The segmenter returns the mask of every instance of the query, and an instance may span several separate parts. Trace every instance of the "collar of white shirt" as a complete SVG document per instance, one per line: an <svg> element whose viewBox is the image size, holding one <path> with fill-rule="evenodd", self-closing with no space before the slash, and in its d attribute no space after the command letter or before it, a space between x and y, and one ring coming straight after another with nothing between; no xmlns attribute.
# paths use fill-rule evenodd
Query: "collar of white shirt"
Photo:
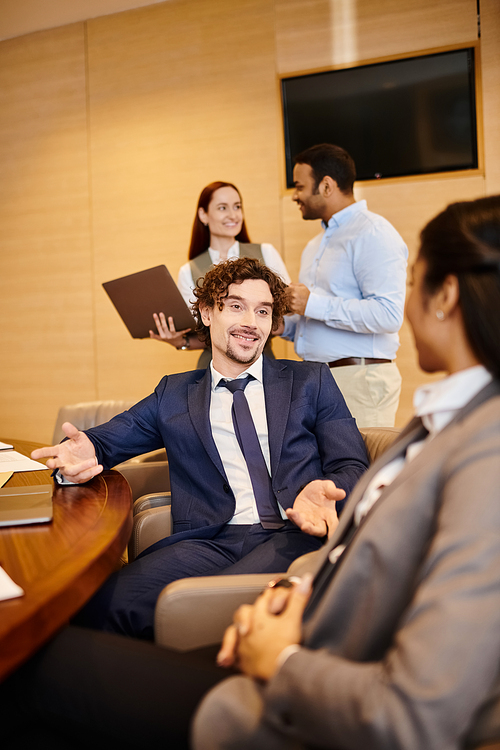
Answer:
<svg viewBox="0 0 500 750"><path fill-rule="evenodd" d="M263 358L262 354L258 359L243 372L236 377L243 378L250 374L261 384L263 384ZM230 380L233 378L229 378L223 375L216 370L211 361L210 365L211 371L211 388L213 392L217 386L218 386L221 380Z"/></svg>
<svg viewBox="0 0 500 750"><path fill-rule="evenodd" d="M421 418L424 425L428 430L431 437L442 430L468 402L492 380L492 375L481 364L455 373L439 381L422 386L415 391L414 398L415 415Z"/></svg>
<svg viewBox="0 0 500 750"><path fill-rule="evenodd" d="M239 242L235 241L233 245L228 249L227 255L227 259L236 258L240 258L240 253ZM215 265L220 262L220 252L210 247L208 249L211 261Z"/></svg>
<svg viewBox="0 0 500 750"><path fill-rule="evenodd" d="M430 440L448 424L458 412L463 407L492 380L491 374L482 366L476 366L451 375L442 380L418 388L414 395L415 414L420 417L429 434L424 438L409 445L406 451L406 455L397 457L380 469L368 485L362 498L356 507L354 517L355 524L358 525L382 494L382 488L391 484L403 468L406 462L412 461L420 452L426 443Z"/></svg>

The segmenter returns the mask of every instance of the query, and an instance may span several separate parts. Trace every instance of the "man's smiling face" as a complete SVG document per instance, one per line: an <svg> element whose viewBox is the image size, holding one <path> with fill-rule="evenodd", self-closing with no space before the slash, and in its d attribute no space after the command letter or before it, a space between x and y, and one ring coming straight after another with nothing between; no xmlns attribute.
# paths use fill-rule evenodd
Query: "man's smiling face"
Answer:
<svg viewBox="0 0 500 750"><path fill-rule="evenodd" d="M200 310L204 324L210 327L210 332L214 366L218 372L229 377L234 377L243 371L261 355L272 328L272 320L273 298L268 284L260 279L248 279L242 282L230 284L227 296L222 301L222 309L216 304L213 308L205 307Z"/></svg>

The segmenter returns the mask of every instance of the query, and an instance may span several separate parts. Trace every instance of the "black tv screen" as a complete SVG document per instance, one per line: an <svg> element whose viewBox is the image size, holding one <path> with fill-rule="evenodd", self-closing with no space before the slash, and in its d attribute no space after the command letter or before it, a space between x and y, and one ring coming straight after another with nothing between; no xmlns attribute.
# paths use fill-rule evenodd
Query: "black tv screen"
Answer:
<svg viewBox="0 0 500 750"><path fill-rule="evenodd" d="M318 143L333 143L346 149L355 161L358 180L364 180L477 168L477 154L474 67L474 49L470 48L425 56L282 79L282 96L285 136L287 187L293 187L293 157L305 149Z"/></svg>

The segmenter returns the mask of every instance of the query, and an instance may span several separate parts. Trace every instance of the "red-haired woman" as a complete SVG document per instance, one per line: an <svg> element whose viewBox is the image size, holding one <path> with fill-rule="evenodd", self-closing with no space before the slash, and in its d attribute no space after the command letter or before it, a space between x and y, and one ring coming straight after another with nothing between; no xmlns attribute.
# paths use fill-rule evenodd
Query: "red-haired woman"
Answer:
<svg viewBox="0 0 500 750"><path fill-rule="evenodd" d="M182 266L179 272L178 287L189 307L193 301L192 291L198 279L203 278L206 272L214 265L229 258L246 257L256 257L274 271L288 284L290 278L284 263L277 250L270 244L251 244L245 223L241 195L236 187L230 183L217 181L211 183L204 188L200 195L194 220L187 263ZM189 330L176 331L172 317L167 319L163 313L153 315L158 333L150 331L150 337L170 344L181 350L203 349L205 345L198 338L195 333ZM210 350L204 350L198 363L198 367L207 367L211 356ZM271 354L269 343L265 353Z"/></svg>

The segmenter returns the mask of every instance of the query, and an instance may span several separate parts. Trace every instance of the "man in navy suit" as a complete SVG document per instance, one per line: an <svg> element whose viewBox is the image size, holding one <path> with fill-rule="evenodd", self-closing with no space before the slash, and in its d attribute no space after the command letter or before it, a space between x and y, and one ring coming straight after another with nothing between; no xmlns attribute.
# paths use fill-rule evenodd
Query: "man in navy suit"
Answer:
<svg viewBox="0 0 500 750"><path fill-rule="evenodd" d="M135 455L166 446L171 482L173 534L147 549L139 558L110 578L79 615L80 624L152 640L155 602L162 589L173 580L191 576L284 571L295 558L320 546L321 540L300 530L291 519L300 515L302 529L307 529L308 507L337 504L337 511L368 465L364 442L326 365L265 358L261 353L270 334L277 330L288 308L286 287L278 276L254 259L243 258L216 265L205 277L203 285L194 291L197 298L194 308L199 336L212 346L213 360L209 369L165 376L151 395L106 424L81 432L67 422L63 427L68 439L59 445L34 451L34 458L50 457L47 463L61 482L78 483L87 481L103 470ZM224 383L251 375L244 392L253 420L265 465L276 522L265 523L255 487L252 460L245 461L233 424L232 412L233 396ZM328 509L328 524L337 523Z"/></svg>

